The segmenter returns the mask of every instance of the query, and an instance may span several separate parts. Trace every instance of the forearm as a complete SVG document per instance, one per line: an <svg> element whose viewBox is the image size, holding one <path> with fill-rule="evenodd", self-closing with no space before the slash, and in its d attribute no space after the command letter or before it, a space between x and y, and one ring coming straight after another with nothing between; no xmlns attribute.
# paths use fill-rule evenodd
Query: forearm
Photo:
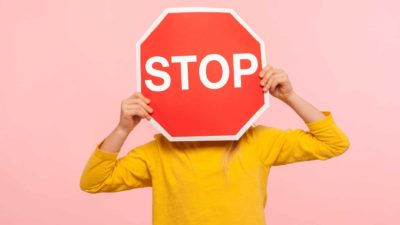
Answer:
<svg viewBox="0 0 400 225"><path fill-rule="evenodd" d="M323 113L308 102L302 98L293 91L283 102L285 103L293 109L303 120L306 123L317 121L324 118L325 116Z"/></svg>
<svg viewBox="0 0 400 225"><path fill-rule="evenodd" d="M80 185L81 189L87 192L95 193L101 191L107 179L112 175L116 165L115 163L118 153L126 139L129 133L123 131L117 127L96 147L96 149L89 159L85 167L81 176ZM107 186L104 190L106 190Z"/></svg>
<svg viewBox="0 0 400 225"><path fill-rule="evenodd" d="M112 153L119 152L122 146L129 134L130 133L123 130L118 127L117 127L105 138L104 142L98 147L103 151Z"/></svg>

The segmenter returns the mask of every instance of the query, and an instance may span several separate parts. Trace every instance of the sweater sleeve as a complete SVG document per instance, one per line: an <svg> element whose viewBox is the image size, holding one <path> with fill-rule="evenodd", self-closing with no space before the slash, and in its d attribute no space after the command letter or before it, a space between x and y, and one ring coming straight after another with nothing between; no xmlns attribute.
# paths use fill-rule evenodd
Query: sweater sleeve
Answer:
<svg viewBox="0 0 400 225"><path fill-rule="evenodd" d="M153 151L156 147L155 139L147 143L136 147L128 152L125 156L117 159L119 152L113 153L106 152L98 147L104 142L104 138L95 148L85 166L82 173L80 181L80 189L88 193L107 192L116 192L135 188L152 186L149 159L154 151Z"/></svg>
<svg viewBox="0 0 400 225"><path fill-rule="evenodd" d="M342 154L351 146L348 138L335 122L330 111L322 111L325 117L319 120L307 123L306 124L309 130L307 131L300 129L288 129L284 130L276 128L259 125L255 127L254 136L258 144L257 148L262 162L266 165L270 166L277 165L282 165L296 162L312 160L325 160Z"/></svg>

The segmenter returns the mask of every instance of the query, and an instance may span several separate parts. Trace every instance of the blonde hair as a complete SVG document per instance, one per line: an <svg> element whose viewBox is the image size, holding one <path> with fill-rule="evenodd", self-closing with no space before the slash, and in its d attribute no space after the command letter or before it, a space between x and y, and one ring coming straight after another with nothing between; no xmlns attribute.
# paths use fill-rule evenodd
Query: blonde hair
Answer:
<svg viewBox="0 0 400 225"><path fill-rule="evenodd" d="M225 157L223 157L223 164L224 178L225 184L227 181L227 174L229 166L229 162L232 160L230 160L237 151L238 153L239 145L239 141L231 141L229 147L226 152Z"/></svg>
<svg viewBox="0 0 400 225"><path fill-rule="evenodd" d="M224 158L223 159L224 180L226 184L227 181L227 174L229 166L230 159L236 154L240 154L238 156L240 161L242 160L240 152L239 152L240 144L240 139L236 141L231 141L231 142L228 149L227 150ZM253 124L252 123L252 127L254 127L257 125Z"/></svg>

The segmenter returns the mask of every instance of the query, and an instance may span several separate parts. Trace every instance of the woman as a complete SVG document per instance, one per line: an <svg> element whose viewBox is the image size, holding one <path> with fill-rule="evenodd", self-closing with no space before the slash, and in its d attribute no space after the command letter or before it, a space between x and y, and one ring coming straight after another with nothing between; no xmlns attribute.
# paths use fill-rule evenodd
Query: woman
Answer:
<svg viewBox="0 0 400 225"><path fill-rule="evenodd" d="M153 109L147 104L151 101L140 93L136 93L126 99L122 103L119 123L109 136L99 142L87 163L81 177L80 188L87 193L114 192L143 187L153 187L153 225L265 225L264 210L267 198L266 187L269 172L271 166L310 160L324 160L340 155L348 149L350 144L347 137L333 120L332 114L328 111L321 112L294 92L286 72L268 65L260 73L260 85L264 91L269 91L271 95L281 100L294 110L305 122L310 131L291 129L286 130L260 125L248 129L238 141L224 141L170 142L159 133L154 135L154 139L129 151L126 156L116 159L121 147L129 134L138 124L142 118L149 119Z"/></svg>

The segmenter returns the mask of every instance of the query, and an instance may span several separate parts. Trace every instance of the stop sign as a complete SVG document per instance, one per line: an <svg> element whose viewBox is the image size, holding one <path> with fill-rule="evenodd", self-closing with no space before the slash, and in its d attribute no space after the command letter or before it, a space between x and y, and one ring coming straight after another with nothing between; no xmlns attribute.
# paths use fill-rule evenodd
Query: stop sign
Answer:
<svg viewBox="0 0 400 225"><path fill-rule="evenodd" d="M265 110L269 105L269 93L262 91L258 74L266 64L264 43L232 9L208 8L167 8L158 18L137 43L136 47L137 69L137 90L150 99L150 106L154 109L150 122L156 126L163 135L171 141L238 140Z"/></svg>

